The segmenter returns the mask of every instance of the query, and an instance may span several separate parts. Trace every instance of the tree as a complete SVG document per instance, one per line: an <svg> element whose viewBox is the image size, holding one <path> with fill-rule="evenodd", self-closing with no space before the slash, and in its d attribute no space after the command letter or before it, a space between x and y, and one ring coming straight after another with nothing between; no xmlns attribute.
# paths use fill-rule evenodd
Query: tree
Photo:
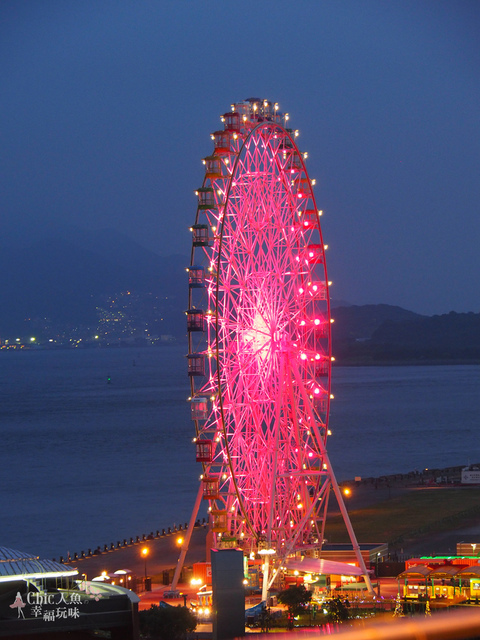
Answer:
<svg viewBox="0 0 480 640"><path fill-rule="evenodd" d="M143 636L155 640L181 640L185 637L187 632L191 632L195 630L197 623L195 616L188 608L181 606L174 607L169 605L165 605L161 606L153 605L150 609L139 612L140 631Z"/></svg>
<svg viewBox="0 0 480 640"><path fill-rule="evenodd" d="M282 591L278 595L278 601L286 606L288 611L288 628L293 629L293 618L303 612L306 605L311 602L312 593L305 588L303 584L299 586L292 586Z"/></svg>
<svg viewBox="0 0 480 640"><path fill-rule="evenodd" d="M337 597L327 601L324 605L328 612L327 616L329 621L336 622L341 622L349 618L349 613L348 609L349 605L348 600L342 603L341 598Z"/></svg>

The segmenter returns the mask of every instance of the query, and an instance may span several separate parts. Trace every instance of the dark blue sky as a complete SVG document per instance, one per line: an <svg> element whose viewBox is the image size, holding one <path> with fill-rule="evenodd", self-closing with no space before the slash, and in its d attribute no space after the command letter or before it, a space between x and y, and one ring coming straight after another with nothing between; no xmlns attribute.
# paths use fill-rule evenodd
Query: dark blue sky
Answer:
<svg viewBox="0 0 480 640"><path fill-rule="evenodd" d="M317 205L324 210L323 225L333 297L355 303L389 303L427 314L455 311L480 311L480 2L473 1L415 0L315 0L295 1L121 0L2 0L0 7L1 116L0 169L2 241L21 235L26 240L52 231L66 223L91 229L113 227L158 253L190 252L189 227L196 213L194 192L204 177L200 159L212 151L209 134L220 127L219 115L229 110L231 103L253 95L278 101L282 110L290 112L292 127L300 129L299 147L309 152L308 173L317 179Z"/></svg>

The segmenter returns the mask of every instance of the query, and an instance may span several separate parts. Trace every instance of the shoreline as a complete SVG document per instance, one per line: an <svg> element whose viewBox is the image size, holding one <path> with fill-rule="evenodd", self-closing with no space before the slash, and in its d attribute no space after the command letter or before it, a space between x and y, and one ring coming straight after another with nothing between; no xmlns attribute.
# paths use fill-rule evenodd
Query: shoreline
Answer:
<svg viewBox="0 0 480 640"><path fill-rule="evenodd" d="M71 343L55 344L42 343L34 344L0 344L0 353L10 351L26 352L47 351L96 350L124 349L128 350L135 349L169 348L182 347L188 350L188 344L182 340L175 339L171 340L158 340L154 342L136 343L86 343L76 344ZM332 368L341 367L372 367L435 366L480 366L480 358L476 356L459 358L448 358L443 357L435 358L389 358L375 360L370 356L358 357L354 356L348 357L337 356Z"/></svg>
<svg viewBox="0 0 480 640"><path fill-rule="evenodd" d="M376 477L362 477L359 482L354 479L350 479L339 482L339 486L345 486L363 484L384 485L392 487L418 485L422 486L436 482L440 478L442 479L441 483L446 484L457 484L461 486L468 486L466 485L460 485L462 468L474 466L480 468L480 462L476 463L469 463L442 468L426 468L420 471L416 470L410 471L406 473L398 473L385 475L381 475Z"/></svg>
<svg viewBox="0 0 480 640"><path fill-rule="evenodd" d="M394 367L411 366L468 366L466 365L476 366L480 365L480 359L477 358L473 359L446 359L429 359L387 360L373 361L369 359L362 360L362 359L347 361L335 360L334 367L357 367L390 366Z"/></svg>
<svg viewBox="0 0 480 640"><path fill-rule="evenodd" d="M104 573L111 574L120 569L131 573L133 579L143 580L144 577L160 577L166 586L170 584L180 555L180 547L177 541L184 530L172 531L169 533L130 544L87 556L69 560L63 563L78 569L80 576L85 576L89 580ZM188 568L197 562L205 562L208 528L206 524L200 524L194 526L188 551L186 555L182 574L189 573ZM148 552L145 557L141 551L147 547Z"/></svg>
<svg viewBox="0 0 480 640"><path fill-rule="evenodd" d="M411 471L405 474L396 474L343 481L339 483L340 489L353 488L352 495L345 501L348 513L371 509L385 502L405 495L409 492L421 489L446 489L451 488L478 489L480 485L460 485L461 471L466 465L436 469L426 469L422 471ZM187 523L139 536L102 545L87 551L72 554L66 557L59 556L60 562L72 565L78 565L79 569L89 567L100 567L104 565L111 565L111 560L121 557L124 563L137 564L143 562L140 556L140 549L145 546L162 549L162 561L153 557L147 561L154 568L158 569L157 573L175 567L178 559L179 549L176 539L185 534ZM185 564L204 561L205 557L205 541L209 524L204 520L197 520L192 535L192 543L187 556ZM338 512L338 506L336 500L332 500L332 504L329 510L330 518ZM443 537L448 536L454 528L439 532ZM442 478L441 485L435 481ZM408 544L405 540L406 551L408 552Z"/></svg>

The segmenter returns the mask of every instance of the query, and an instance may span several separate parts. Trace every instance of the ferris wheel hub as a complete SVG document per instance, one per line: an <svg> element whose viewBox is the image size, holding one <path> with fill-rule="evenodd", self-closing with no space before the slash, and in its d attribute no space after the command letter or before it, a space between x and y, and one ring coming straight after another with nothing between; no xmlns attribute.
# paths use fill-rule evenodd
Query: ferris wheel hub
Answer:
<svg viewBox="0 0 480 640"><path fill-rule="evenodd" d="M205 174L202 186L197 191L197 214L192 229L192 255L189 270L189 303L187 317L192 413L196 434L197 458L203 466L202 495L209 503L210 522L217 548L242 548L246 555L260 554L273 569L273 580L281 574L282 561L300 551L321 550L324 533L330 486L337 486L326 451L331 393L331 320L325 250L312 183L295 140L297 133L286 126L290 115L280 112L278 104L264 99L252 98L232 104L231 111L221 116L224 128L211 134L215 150L204 158Z"/></svg>

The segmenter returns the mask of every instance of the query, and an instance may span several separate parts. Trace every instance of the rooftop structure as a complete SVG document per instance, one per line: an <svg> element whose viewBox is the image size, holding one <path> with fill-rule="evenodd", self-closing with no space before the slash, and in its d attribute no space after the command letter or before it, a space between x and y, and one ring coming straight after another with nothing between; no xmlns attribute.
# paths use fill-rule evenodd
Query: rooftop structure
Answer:
<svg viewBox="0 0 480 640"><path fill-rule="evenodd" d="M39 579L71 577L77 575L78 571L52 560L45 559L41 559L37 556L16 550L4 547L0 547L0 583L22 580L34 580Z"/></svg>
<svg viewBox="0 0 480 640"><path fill-rule="evenodd" d="M93 631L99 631L115 633L115 637L124 640L135 640L138 636L138 626L137 615L139 598L132 592L121 587L75 579L79 570L52 560L42 559L35 555L0 546L0 638L20 637L26 640L47 637L52 639L65 637L66 633Z"/></svg>

